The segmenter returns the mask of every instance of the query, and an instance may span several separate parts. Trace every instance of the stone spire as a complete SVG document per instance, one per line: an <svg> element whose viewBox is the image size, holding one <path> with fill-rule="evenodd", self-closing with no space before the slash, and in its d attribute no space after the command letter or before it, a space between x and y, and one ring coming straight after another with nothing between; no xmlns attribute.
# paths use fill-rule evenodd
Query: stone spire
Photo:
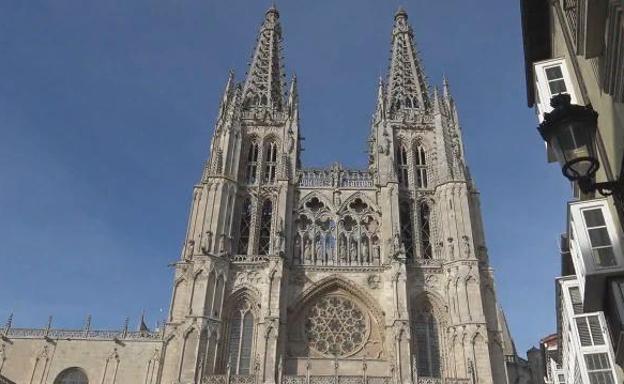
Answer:
<svg viewBox="0 0 624 384"><path fill-rule="evenodd" d="M259 33L256 46L243 89L243 108L248 109L256 108L282 111L284 106L284 73L281 54L281 26L279 22L279 11L272 5L267 11Z"/></svg>
<svg viewBox="0 0 624 384"><path fill-rule="evenodd" d="M406 109L429 110L430 104L427 82L415 46L413 33L412 29L407 20L409 16L401 6L395 15L392 36L392 53L390 67L388 77L386 104L390 110L391 115L402 109Z"/></svg>

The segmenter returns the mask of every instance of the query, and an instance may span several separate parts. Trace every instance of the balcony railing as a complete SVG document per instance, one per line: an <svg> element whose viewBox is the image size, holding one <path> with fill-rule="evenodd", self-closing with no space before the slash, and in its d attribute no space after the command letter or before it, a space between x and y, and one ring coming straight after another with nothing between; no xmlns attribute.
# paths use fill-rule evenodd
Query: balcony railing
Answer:
<svg viewBox="0 0 624 384"><path fill-rule="evenodd" d="M39 338L62 339L90 339L113 340L158 340L162 338L162 333L159 331L135 331L113 330L89 330L81 329L77 330L57 329L23 328L9 328L0 332L4 336L8 338Z"/></svg>
<svg viewBox="0 0 624 384"><path fill-rule="evenodd" d="M348 375L296 375L283 375L280 384L391 384L391 377L370 376ZM201 382L203 384L256 384L256 375L232 375L229 377L225 374L220 375L206 375Z"/></svg>
<svg viewBox="0 0 624 384"><path fill-rule="evenodd" d="M358 375L283 375L280 384L391 384L393 381L391 377ZM256 375L231 375L229 378L225 373L220 375L208 375L203 378L200 384L256 384ZM462 378L446 378L424 377L419 377L416 384L471 384L470 379Z"/></svg>
<svg viewBox="0 0 624 384"><path fill-rule="evenodd" d="M298 171L299 183L299 187L314 188L330 187L339 188L373 188L373 180L371 175L368 171L360 170L348 170L343 168L338 164L336 164L328 169L303 169Z"/></svg>

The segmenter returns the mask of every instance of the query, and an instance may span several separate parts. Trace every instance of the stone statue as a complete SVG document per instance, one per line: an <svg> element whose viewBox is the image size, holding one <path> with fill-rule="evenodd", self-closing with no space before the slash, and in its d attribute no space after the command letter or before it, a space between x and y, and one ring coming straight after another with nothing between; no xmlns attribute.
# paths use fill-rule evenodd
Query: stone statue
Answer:
<svg viewBox="0 0 624 384"><path fill-rule="evenodd" d="M379 263L380 261L380 253L381 255L380 245L374 243L373 246L373 262L375 263Z"/></svg>
<svg viewBox="0 0 624 384"><path fill-rule="evenodd" d="M339 256L339 261L342 263L346 262L347 258L347 256L346 241L343 239L345 238L341 238L339 242L339 251L338 249Z"/></svg>
<svg viewBox="0 0 624 384"><path fill-rule="evenodd" d="M277 233L274 237L274 252L278 254L283 254L283 236L281 233Z"/></svg>
<svg viewBox="0 0 624 384"><path fill-rule="evenodd" d="M300 236L297 235L295 238L294 251L294 261L298 263L302 262L301 261L301 245Z"/></svg>
<svg viewBox="0 0 624 384"><path fill-rule="evenodd" d="M306 262L311 262L312 258L311 252L312 253L311 249L310 240L306 238L304 246L304 257Z"/></svg>
<svg viewBox="0 0 624 384"><path fill-rule="evenodd" d="M190 260L194 254L195 242L194 240L189 240L186 247L184 256L186 260Z"/></svg>
<svg viewBox="0 0 624 384"><path fill-rule="evenodd" d="M350 251L350 259L351 263L357 262L358 258L357 243L354 241L351 242Z"/></svg>
<svg viewBox="0 0 624 384"><path fill-rule="evenodd" d="M283 220L280 216L280 218L278 218L278 223L277 232L275 238L275 247L274 252L281 254L284 254L285 250L284 237L285 237Z"/></svg>
<svg viewBox="0 0 624 384"><path fill-rule="evenodd" d="M322 259L322 243L321 238L319 238L316 240L314 256L314 262L319 261L319 259Z"/></svg>
<svg viewBox="0 0 624 384"><path fill-rule="evenodd" d="M366 263L370 263L370 259L368 242L366 239L362 242L362 261Z"/></svg>
<svg viewBox="0 0 624 384"><path fill-rule="evenodd" d="M212 232L207 230L202 239L201 249L203 254L207 254L210 252L212 244Z"/></svg>
<svg viewBox="0 0 624 384"><path fill-rule="evenodd" d="M393 250L394 254L396 254L400 252L401 245L400 236L398 232L395 232L393 236Z"/></svg>
<svg viewBox="0 0 624 384"><path fill-rule="evenodd" d="M219 249L220 253L224 253L227 252L227 241L226 236L225 234L221 234L220 237Z"/></svg>

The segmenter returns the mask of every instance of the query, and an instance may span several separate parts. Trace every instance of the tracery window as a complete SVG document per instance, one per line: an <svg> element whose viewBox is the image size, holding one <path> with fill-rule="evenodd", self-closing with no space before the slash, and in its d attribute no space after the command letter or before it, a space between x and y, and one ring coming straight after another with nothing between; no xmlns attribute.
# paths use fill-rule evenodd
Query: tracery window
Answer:
<svg viewBox="0 0 624 384"><path fill-rule="evenodd" d="M379 223L379 214L361 199L356 198L339 212L334 213L321 201L316 196L305 202L300 209L296 223L297 233L295 239L294 259L296 263L320 265L376 265L380 263Z"/></svg>
<svg viewBox="0 0 624 384"><path fill-rule="evenodd" d="M309 347L326 356L348 356L358 351L366 341L369 330L369 321L365 312L355 303L345 296L333 294L321 297L309 307L306 314L305 331Z"/></svg>
<svg viewBox="0 0 624 384"><path fill-rule="evenodd" d="M407 150L402 144L397 151L397 156L396 160L397 166L398 180L400 185L407 187L409 186L409 176L408 157Z"/></svg>
<svg viewBox="0 0 624 384"><path fill-rule="evenodd" d="M249 148L248 156L247 161L247 184L255 184L257 181L257 172L258 164L259 148L257 142L252 142Z"/></svg>
<svg viewBox="0 0 624 384"><path fill-rule="evenodd" d="M247 254L249 245L252 213L252 207L251 200L248 198L244 200L241 210L240 227L239 231L238 254Z"/></svg>
<svg viewBox="0 0 624 384"><path fill-rule="evenodd" d="M265 255L269 254L270 250L271 236L271 225L273 210L273 205L271 200L267 199L263 204L261 212L260 220L259 237L258 244L259 248L258 253L261 255Z"/></svg>
<svg viewBox="0 0 624 384"><path fill-rule="evenodd" d="M62 371L57 377L54 382L54 384L88 384L88 379L85 373L82 369L78 368L69 368Z"/></svg>
<svg viewBox="0 0 624 384"><path fill-rule="evenodd" d="M254 323L254 316L248 303L243 301L232 311L229 323L228 350L228 361L232 374L246 375L250 373L250 365L253 345Z"/></svg>
<svg viewBox="0 0 624 384"><path fill-rule="evenodd" d="M420 202L419 213L420 234L421 250L421 257L427 259L431 259L433 255L432 251L431 238L430 210L429 205L425 202Z"/></svg>
<svg viewBox="0 0 624 384"><path fill-rule="evenodd" d="M411 204L407 201L401 201L399 208L399 216L401 237L405 250L407 258L412 258L414 249L413 244L413 236L412 213Z"/></svg>
<svg viewBox="0 0 624 384"><path fill-rule="evenodd" d="M418 376L425 377L440 377L440 352L438 326L437 321L429 309L419 313L413 323L413 335L416 345L416 364Z"/></svg>
<svg viewBox="0 0 624 384"><path fill-rule="evenodd" d="M424 148L418 145L415 152L415 161L416 183L416 188L427 188L428 184L427 167L426 158L426 154Z"/></svg>
<svg viewBox="0 0 624 384"><path fill-rule="evenodd" d="M264 168L265 166L264 181L269 184L274 183L275 179L277 164L277 144L274 142L269 142L266 148L264 159Z"/></svg>

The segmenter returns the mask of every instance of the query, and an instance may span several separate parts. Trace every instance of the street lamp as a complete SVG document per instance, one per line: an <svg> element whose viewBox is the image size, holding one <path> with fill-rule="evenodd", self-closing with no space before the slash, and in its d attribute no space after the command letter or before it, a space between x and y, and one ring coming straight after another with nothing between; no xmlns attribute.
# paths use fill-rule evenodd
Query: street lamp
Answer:
<svg viewBox="0 0 624 384"><path fill-rule="evenodd" d="M552 149L557 160L562 168L562 174L571 181L577 183L581 191L585 193L596 191L603 195L619 194L624 191L622 184L619 180L599 183L593 183L593 177L600 166L595 149L598 113L589 106L581 106L570 103L570 94L558 94L551 99L551 105L554 109L549 113L545 113L543 122L538 126L539 132L548 145Z"/></svg>

